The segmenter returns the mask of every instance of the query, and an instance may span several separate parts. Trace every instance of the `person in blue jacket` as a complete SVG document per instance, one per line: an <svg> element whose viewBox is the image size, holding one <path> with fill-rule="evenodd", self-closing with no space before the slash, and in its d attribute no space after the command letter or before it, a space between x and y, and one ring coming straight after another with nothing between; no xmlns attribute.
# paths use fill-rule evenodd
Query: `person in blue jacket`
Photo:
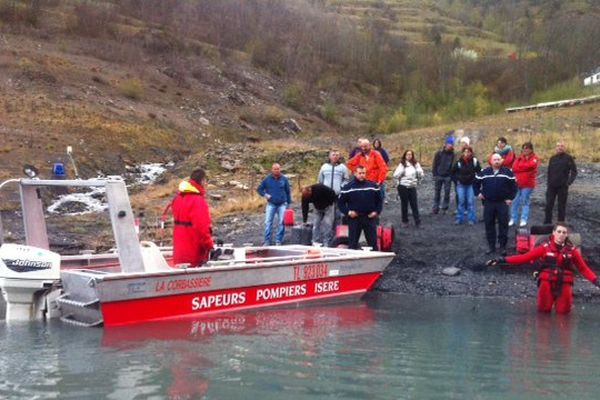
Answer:
<svg viewBox="0 0 600 400"><path fill-rule="evenodd" d="M363 230L368 244L373 250L377 251L377 227L378 215L381 213L383 202L379 185L366 179L366 167L359 165L356 169L353 180L349 183L342 187L338 201L338 206L341 213L348 217L348 237L350 249L358 249L358 244L361 233Z"/></svg>
<svg viewBox="0 0 600 400"><path fill-rule="evenodd" d="M257 189L258 194L266 199L267 203L265 213L264 245L268 247L271 243L272 224L276 214L278 218L278 222L276 236L276 245L281 245L283 241L285 231L284 218L284 213L286 209L291 203L291 192L288 178L281 173L281 166L277 163L273 163L271 170L271 174L265 177Z"/></svg>
<svg viewBox="0 0 600 400"><path fill-rule="evenodd" d="M474 194L484 201L484 217L486 236L488 242L489 250L485 254L493 254L496 250L496 237L497 237L500 248L500 254L505 257L508 232L509 212L509 207L517 192L517 187L516 180L512 172L509 168L502 166L503 160L502 156L495 152L491 157L491 166L477 173L474 185ZM496 235L496 220L498 224L498 234Z"/></svg>

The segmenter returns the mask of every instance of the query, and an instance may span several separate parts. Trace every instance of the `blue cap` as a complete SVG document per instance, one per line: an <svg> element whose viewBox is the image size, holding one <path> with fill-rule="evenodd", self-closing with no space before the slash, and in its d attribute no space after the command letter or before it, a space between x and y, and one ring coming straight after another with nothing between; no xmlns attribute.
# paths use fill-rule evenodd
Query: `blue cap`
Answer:
<svg viewBox="0 0 600 400"><path fill-rule="evenodd" d="M445 141L445 144L448 145L454 145L455 140L453 136L448 136Z"/></svg>

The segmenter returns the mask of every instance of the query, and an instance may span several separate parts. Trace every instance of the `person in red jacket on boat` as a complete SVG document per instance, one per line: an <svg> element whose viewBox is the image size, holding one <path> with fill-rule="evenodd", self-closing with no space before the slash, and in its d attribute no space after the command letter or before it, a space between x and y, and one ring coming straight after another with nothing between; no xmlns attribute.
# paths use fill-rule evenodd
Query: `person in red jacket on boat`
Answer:
<svg viewBox="0 0 600 400"><path fill-rule="evenodd" d="M173 259L175 264L189 264L194 267L200 265L208 260L210 251L214 245L212 237L211 219L208 204L205 199L206 175L204 169L197 169L192 172L189 180L185 180L180 183L177 194L172 203L172 211L174 219L173 248Z"/></svg>
<svg viewBox="0 0 600 400"><path fill-rule="evenodd" d="M534 248L525 254L492 259L485 263L489 266L506 263L511 264L522 264L536 260L540 263L537 273L538 287L537 307L539 312L551 312L553 304L558 314L566 314L570 312L572 305L572 289L574 278L574 266L587 279L599 288L600 283L596 274L592 271L584 260L578 248L574 246L568 238L569 227L563 222L557 222L547 242Z"/></svg>

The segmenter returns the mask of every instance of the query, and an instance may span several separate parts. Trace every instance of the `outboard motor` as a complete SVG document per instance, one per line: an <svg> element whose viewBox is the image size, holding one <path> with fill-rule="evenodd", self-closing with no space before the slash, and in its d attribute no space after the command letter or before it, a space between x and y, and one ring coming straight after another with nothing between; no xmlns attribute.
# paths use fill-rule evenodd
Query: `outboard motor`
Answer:
<svg viewBox="0 0 600 400"><path fill-rule="evenodd" d="M56 286L60 278L60 254L44 249L24 245L4 243L0 248L0 286L4 298L7 304L6 315L6 321L42 319L45 311L50 311L48 307L47 296Z"/></svg>

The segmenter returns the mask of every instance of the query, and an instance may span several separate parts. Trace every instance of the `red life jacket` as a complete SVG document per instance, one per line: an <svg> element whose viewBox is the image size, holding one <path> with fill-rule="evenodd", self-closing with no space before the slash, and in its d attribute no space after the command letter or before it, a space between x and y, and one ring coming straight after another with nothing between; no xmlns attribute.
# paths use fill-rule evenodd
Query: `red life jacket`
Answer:
<svg viewBox="0 0 600 400"><path fill-rule="evenodd" d="M539 264L539 279L548 281L562 285L562 283L573 284L573 253L575 249L571 242L567 241L564 245L559 247L552 238L546 243L544 245L546 251L545 255L538 260Z"/></svg>

